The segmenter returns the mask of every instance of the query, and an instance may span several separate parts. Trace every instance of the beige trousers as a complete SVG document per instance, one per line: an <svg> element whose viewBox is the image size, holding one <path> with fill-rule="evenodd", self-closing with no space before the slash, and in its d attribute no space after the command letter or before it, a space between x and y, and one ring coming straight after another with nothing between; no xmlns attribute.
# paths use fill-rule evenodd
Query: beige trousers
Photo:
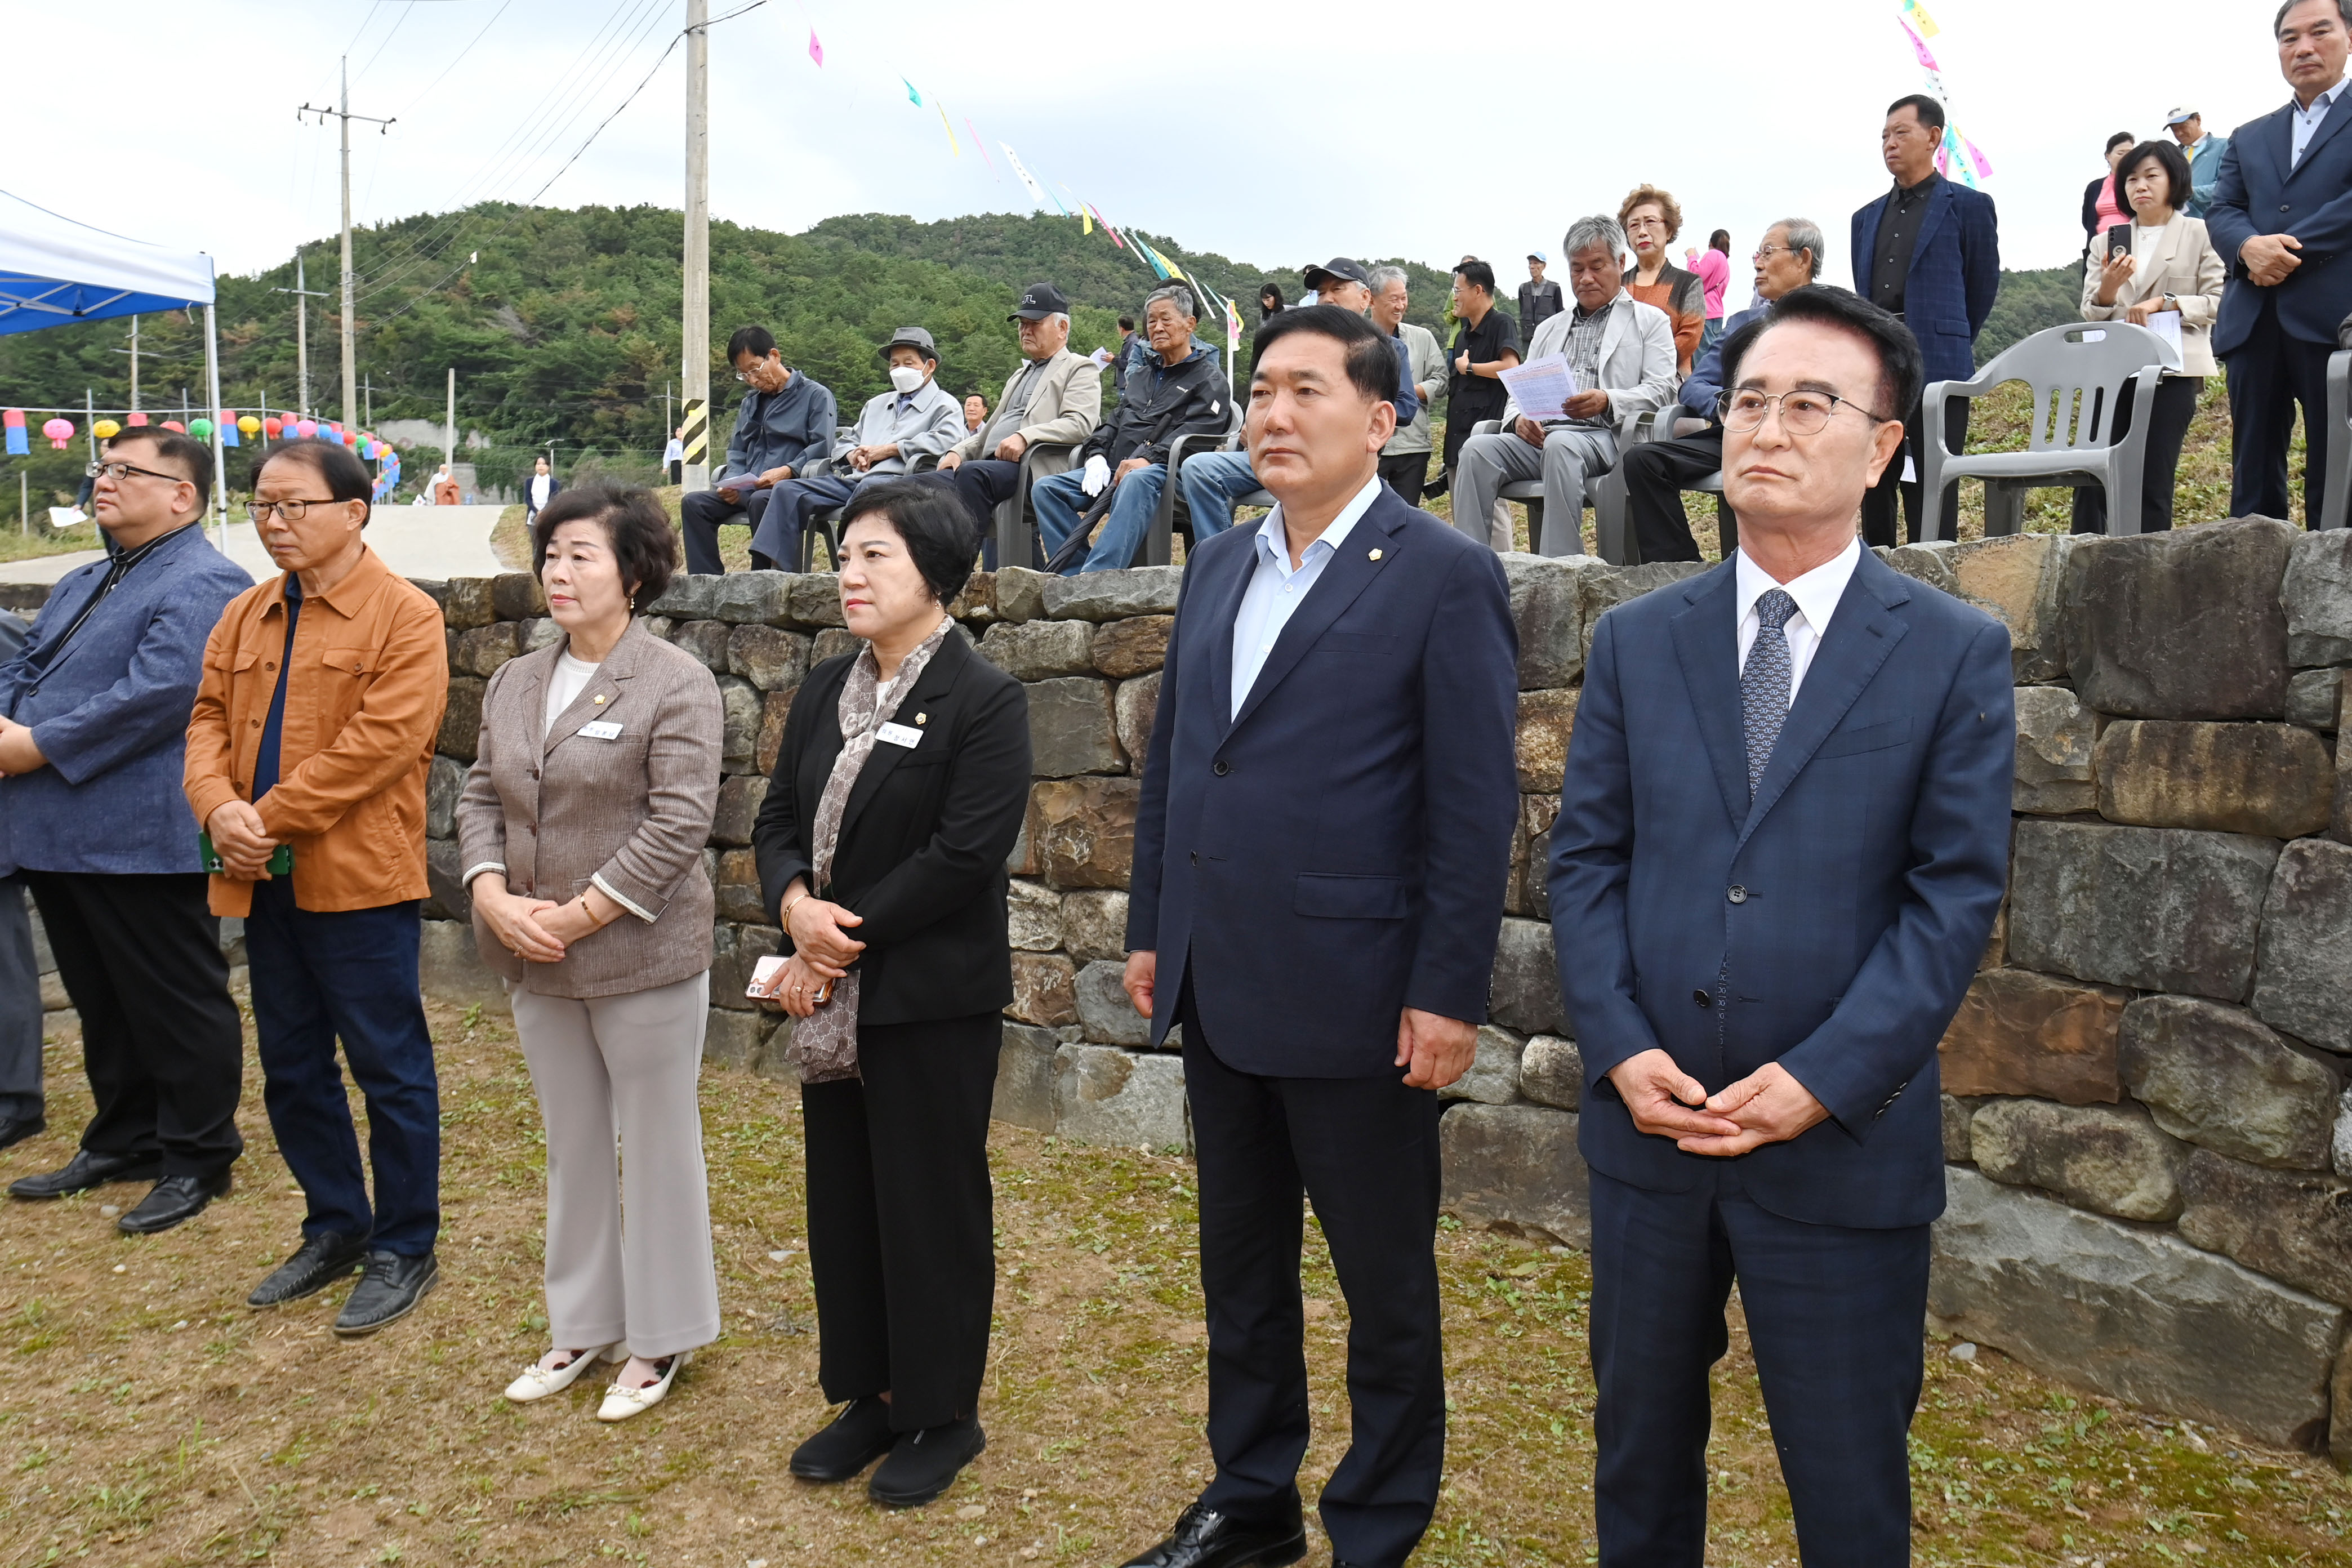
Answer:
<svg viewBox="0 0 2352 1568"><path fill-rule="evenodd" d="M664 987L585 1001L516 991L511 998L516 1026L542 1111L549 1166L544 1279L552 1345L580 1350L623 1342L636 1356L657 1359L713 1342L720 1325L698 1099L698 1075L709 1006L708 972Z"/></svg>

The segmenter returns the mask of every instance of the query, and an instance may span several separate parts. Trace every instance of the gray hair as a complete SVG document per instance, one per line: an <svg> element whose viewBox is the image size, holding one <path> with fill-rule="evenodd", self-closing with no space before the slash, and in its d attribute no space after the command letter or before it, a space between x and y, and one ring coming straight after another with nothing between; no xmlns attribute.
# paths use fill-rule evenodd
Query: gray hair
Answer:
<svg viewBox="0 0 2352 1568"><path fill-rule="evenodd" d="M1377 297L1392 282L1407 282L1407 275L1402 268L1392 265L1381 265L1371 268L1368 275L1368 285L1371 293Z"/></svg>
<svg viewBox="0 0 2352 1568"><path fill-rule="evenodd" d="M1171 284L1156 289L1147 296L1144 306L1147 314L1151 303L1164 300L1171 301L1181 316L1197 319L1198 312L1192 291L1182 286Z"/></svg>
<svg viewBox="0 0 2352 1568"><path fill-rule="evenodd" d="M1784 230L1786 245L1790 251L1805 251L1810 253L1810 280L1818 280L1826 258L1825 239L1821 228L1811 220L1800 217L1780 219L1771 226Z"/></svg>
<svg viewBox="0 0 2352 1568"><path fill-rule="evenodd" d="M1597 214L1577 219L1569 226L1562 243L1563 256L1571 258L1580 251L1598 245L1605 246L1612 258L1622 258L1628 248L1624 231L1616 219L1607 215Z"/></svg>

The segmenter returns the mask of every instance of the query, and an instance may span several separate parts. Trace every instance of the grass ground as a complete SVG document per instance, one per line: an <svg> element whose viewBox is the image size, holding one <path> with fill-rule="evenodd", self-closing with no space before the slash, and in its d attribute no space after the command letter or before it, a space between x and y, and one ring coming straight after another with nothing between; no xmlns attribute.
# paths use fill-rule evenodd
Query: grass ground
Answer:
<svg viewBox="0 0 2352 1568"><path fill-rule="evenodd" d="M191 1224L154 1238L121 1237L106 1208L137 1197L121 1186L46 1206L9 1205L0 1234L0 1565L79 1562L113 1565L619 1563L736 1568L807 1564L1111 1564L1151 1540L1202 1482L1202 1342L1192 1169L1179 1158L1079 1146L1000 1125L992 1137L1000 1253L997 1328L982 1412L991 1446L946 1499L907 1514L877 1511L856 1488L811 1489L784 1475L791 1447L824 1420L805 1248L796 1091L749 1074L708 1074L702 1098L726 1336L688 1366L669 1403L628 1424L598 1425L590 1384L528 1408L500 1398L503 1383L546 1347L539 1276L544 1151L530 1083L504 1020L435 1008L446 1131L441 1287L413 1317L372 1340L345 1344L328 1331L342 1290L266 1314L241 1300L294 1242L302 1210L268 1135L251 1064L237 1193ZM2256 1448L2068 1391L1987 1350L1964 1363L1933 1342L1914 1447L1918 1561L1928 1565L2351 1567L2352 1487L2315 1459ZM1591 1389L1583 1327L1591 1275L1581 1256L1448 1223L1439 1240L1452 1415L1446 1489L1418 1563L1453 1568L1591 1562ZM1742 1334L1717 1379L1709 1563L1737 1568L1795 1563L1793 1534ZM1346 1409L1339 1377L1348 1313L1310 1227L1305 1307L1318 1435L1305 1464L1308 1493L1337 1460ZM89 1104L69 1040L50 1051L52 1132L0 1154L0 1181L61 1163Z"/></svg>
<svg viewBox="0 0 2352 1568"><path fill-rule="evenodd" d="M101 548L100 536L94 521L70 529L50 531L37 524L29 532L12 525L0 528L0 562L9 562Z"/></svg>

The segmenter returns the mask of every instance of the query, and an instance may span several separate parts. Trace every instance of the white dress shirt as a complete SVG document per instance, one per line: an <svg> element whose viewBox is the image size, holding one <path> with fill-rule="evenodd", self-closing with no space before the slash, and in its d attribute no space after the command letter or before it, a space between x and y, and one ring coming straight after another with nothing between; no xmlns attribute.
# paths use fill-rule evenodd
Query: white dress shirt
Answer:
<svg viewBox="0 0 2352 1568"><path fill-rule="evenodd" d="M2298 103L2291 102L2291 132L2290 170L2298 164L2313 137L2326 119L2334 102L2352 79L2348 75L2315 97L2307 109Z"/></svg>
<svg viewBox="0 0 2352 1568"><path fill-rule="evenodd" d="M1321 572L1378 496L1382 483L1376 475L1349 502L1303 553L1298 567L1291 568L1282 510L1278 504L1263 521L1255 533L1256 565L1239 608L1234 628L1231 716L1237 716L1285 626L1320 576Z"/></svg>
<svg viewBox="0 0 2352 1568"><path fill-rule="evenodd" d="M1756 602L1774 586L1785 589L1795 602L1797 610L1783 626L1790 653L1790 707L1858 563L1862 548L1856 537L1836 557L1785 584L1775 581L1766 571L1755 564L1742 549L1736 555L1738 652L1741 673L1759 628Z"/></svg>

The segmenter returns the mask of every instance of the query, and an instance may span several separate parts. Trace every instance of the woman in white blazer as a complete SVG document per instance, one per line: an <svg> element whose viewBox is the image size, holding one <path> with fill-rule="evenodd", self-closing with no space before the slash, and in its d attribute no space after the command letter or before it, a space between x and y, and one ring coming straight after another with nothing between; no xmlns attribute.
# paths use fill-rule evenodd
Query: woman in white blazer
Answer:
<svg viewBox="0 0 2352 1568"><path fill-rule="evenodd" d="M2210 238L2203 220L2179 213L2193 189L2188 162L2172 143L2150 141L2131 148L2117 166L2117 179L2134 215L2128 253L2111 254L2106 236L2095 236L2085 270L2082 311L2085 321L2123 320L2144 326L2158 312L2178 312L2183 365L2166 372L2153 397L2142 490L2141 532L2170 529L2179 453L2205 378L2216 371L2209 333L2220 304L2228 268ZM2074 490L2073 532L2103 534L2107 529L2105 494L2096 486ZM2131 402L2119 400L2114 435L2118 439L2129 429Z"/></svg>

